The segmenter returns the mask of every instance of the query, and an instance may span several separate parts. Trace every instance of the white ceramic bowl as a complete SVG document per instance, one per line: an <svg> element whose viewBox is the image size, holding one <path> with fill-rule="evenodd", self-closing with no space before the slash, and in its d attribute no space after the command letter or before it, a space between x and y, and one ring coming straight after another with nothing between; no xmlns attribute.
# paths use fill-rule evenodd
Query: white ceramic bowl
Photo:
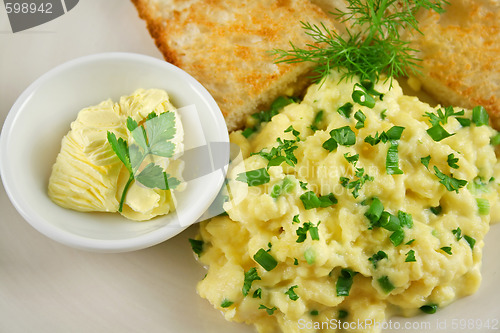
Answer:
<svg viewBox="0 0 500 333"><path fill-rule="evenodd" d="M128 95L138 88L162 88L168 92L174 105L179 108L191 105L196 108L199 119L182 118L185 134L185 143L190 140L212 142L229 142L226 126L222 115L216 103L204 87L184 71L164 61L144 55L125 53L103 53L79 58L60 65L42 76L30 85L19 97L6 118L0 138L0 170L5 189L15 208L37 230L56 241L77 248L105 252L116 252L136 250L160 243L178 234L200 217L214 200L224 181L223 172L214 172L188 184L185 191L178 194L178 214L170 214L145 222L130 221L116 213L84 213L62 208L52 202L47 195L47 186L52 166L59 151L62 137L69 131L69 126L82 108L96 104L108 98L117 101L120 96Z"/></svg>

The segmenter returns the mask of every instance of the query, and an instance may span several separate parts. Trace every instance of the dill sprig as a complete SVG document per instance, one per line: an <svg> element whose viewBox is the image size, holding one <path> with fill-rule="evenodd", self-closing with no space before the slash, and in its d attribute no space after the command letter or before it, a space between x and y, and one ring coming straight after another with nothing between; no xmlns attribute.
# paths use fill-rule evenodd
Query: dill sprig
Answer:
<svg viewBox="0 0 500 333"><path fill-rule="evenodd" d="M275 63L289 63L312 62L316 65L314 69L316 81L320 81L333 69L341 71L343 79L355 76L377 82L382 75L386 75L387 79L419 72L419 63L420 59L416 56L417 50L410 47L409 42L401 39L401 30L406 29L411 29L420 33L415 15L418 10L422 8L440 13L444 12L443 6L449 3L445 0L349 0L346 13L340 10L332 14L343 23L349 22L350 26L346 28L346 32L342 35L330 29L323 22L319 25L304 22L300 22L306 34L314 40L314 44L307 44L305 49L298 47L291 42L291 50L276 49L271 52L276 56Z"/></svg>

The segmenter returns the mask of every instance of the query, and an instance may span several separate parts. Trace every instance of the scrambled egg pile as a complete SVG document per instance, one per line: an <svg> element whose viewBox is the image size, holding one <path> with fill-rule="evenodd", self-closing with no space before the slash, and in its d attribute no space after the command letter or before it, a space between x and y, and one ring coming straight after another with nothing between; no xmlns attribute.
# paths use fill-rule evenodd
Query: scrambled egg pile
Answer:
<svg viewBox="0 0 500 333"><path fill-rule="evenodd" d="M331 332L342 326L348 331L379 332L377 325L361 328L343 323L369 320L380 323L392 315L412 316L422 312L432 313L459 298L474 293L479 286L483 239L489 228L490 216L499 216L498 184L499 166L491 140L498 141L497 132L489 127L485 109L435 108L403 93L397 82L381 82L374 85L356 80L340 80L340 73L333 73L320 85L312 85L302 101L288 104L267 122L256 125L255 130L231 133L231 142L239 144L244 161L233 166L228 175L228 199L223 206L227 213L201 223L199 239L191 240L202 264L208 267L207 276L197 285L198 293L223 312L227 320L254 324L259 332Z"/></svg>
<svg viewBox="0 0 500 333"><path fill-rule="evenodd" d="M127 118L130 117L140 124L152 112L158 115L171 110L175 116L175 135L172 141L175 145L175 158L165 158L155 157L155 163L159 164L169 173L180 179L185 164L177 157L183 152L183 130L179 115L170 101L166 91L159 89L139 89L129 96L122 96L117 104L109 99L95 106L85 108L79 112L77 118L71 125L71 129L62 140L61 149L53 166L48 186L48 195L56 203L62 207L85 212L118 212L120 197L129 177L127 169L114 152L107 140L107 131L111 132L130 143L134 141L132 134L127 129ZM130 219L139 221L148 220L156 216L166 214L175 209L175 196L172 192L143 186L134 181L128 190L121 214ZM181 184L176 190L181 190L186 184Z"/></svg>

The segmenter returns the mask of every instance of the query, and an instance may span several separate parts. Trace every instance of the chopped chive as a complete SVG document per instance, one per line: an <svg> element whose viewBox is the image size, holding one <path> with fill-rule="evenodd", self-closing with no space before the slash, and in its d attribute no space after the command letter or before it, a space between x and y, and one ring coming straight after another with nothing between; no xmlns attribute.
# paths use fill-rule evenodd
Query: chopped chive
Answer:
<svg viewBox="0 0 500 333"><path fill-rule="evenodd" d="M444 139L453 135L455 135L447 132L440 124L436 124L427 130L427 132L431 137L434 141L438 142Z"/></svg>
<svg viewBox="0 0 500 333"><path fill-rule="evenodd" d="M261 265L266 271L270 271L276 267L278 263L274 257L268 252L261 248L257 252L253 257L255 261Z"/></svg>
<svg viewBox="0 0 500 333"><path fill-rule="evenodd" d="M353 101L363 106L365 106L369 108L373 108L375 105L375 99L369 94L366 91L362 90L354 90L352 94L352 97Z"/></svg>
<svg viewBox="0 0 500 333"><path fill-rule="evenodd" d="M483 198L476 198L477 205L478 207L478 211L479 215L489 215L490 211L490 205L488 200Z"/></svg>
<svg viewBox="0 0 500 333"><path fill-rule="evenodd" d="M427 304L429 305L424 305L420 307L420 310L425 313L430 314L432 314L436 313L437 309L438 309L438 305L436 304Z"/></svg>
<svg viewBox="0 0 500 333"><path fill-rule="evenodd" d="M373 198L373 199L368 210L366 211L364 215L368 218L372 225L375 225L379 220L384 210L384 207L381 201L377 198Z"/></svg>
<svg viewBox="0 0 500 333"><path fill-rule="evenodd" d="M358 273L356 272L355 272L350 269L342 269L338 278L336 285L336 295L339 296L349 296L350 291L353 281L353 277Z"/></svg>
<svg viewBox="0 0 500 333"><path fill-rule="evenodd" d="M313 248L309 248L304 251L304 257L307 263L310 265L314 264L316 258L316 254Z"/></svg>
<svg viewBox="0 0 500 333"><path fill-rule="evenodd" d="M357 124L356 122L355 127L357 129L363 128L365 125L365 123L366 118L365 114L360 110L356 112L354 116L354 119L357 120Z"/></svg>
<svg viewBox="0 0 500 333"><path fill-rule="evenodd" d="M401 226L399 218L397 216L393 215L386 211L384 211L381 215L379 222L380 227L390 231L396 231L401 229Z"/></svg>
<svg viewBox="0 0 500 333"><path fill-rule="evenodd" d="M379 285L386 294L390 293L391 291L395 289L395 287L389 279L388 276L383 276L379 278L378 277L377 281L379 284Z"/></svg>
<svg viewBox="0 0 500 333"><path fill-rule="evenodd" d="M405 262L416 262L415 253L415 251L414 250L410 250L406 253L406 257Z"/></svg>
<svg viewBox="0 0 500 333"><path fill-rule="evenodd" d="M489 123L489 117L487 112L484 107L480 106L477 106L473 108L472 113L472 122L476 124L475 125L479 127L479 126L488 125Z"/></svg>
<svg viewBox="0 0 500 333"><path fill-rule="evenodd" d="M411 239L411 240L405 243L405 245L411 245L415 240L416 239Z"/></svg>
<svg viewBox="0 0 500 333"><path fill-rule="evenodd" d="M226 308L232 305L233 304L235 303L226 299L224 299L221 303L221 305L219 305L223 308Z"/></svg>
<svg viewBox="0 0 500 333"><path fill-rule="evenodd" d="M470 126L471 122L471 120L467 118L457 117L456 116L456 120L459 122L462 127L466 127Z"/></svg>
<svg viewBox="0 0 500 333"><path fill-rule="evenodd" d="M403 241L405 236L404 232L401 228L400 230L397 230L392 233L389 238L392 244L396 247L400 245Z"/></svg>

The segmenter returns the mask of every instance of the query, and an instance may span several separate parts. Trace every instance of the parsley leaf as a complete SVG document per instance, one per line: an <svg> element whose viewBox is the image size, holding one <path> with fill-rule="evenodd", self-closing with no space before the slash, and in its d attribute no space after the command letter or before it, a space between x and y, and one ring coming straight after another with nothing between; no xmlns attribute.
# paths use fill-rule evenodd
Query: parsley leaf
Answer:
<svg viewBox="0 0 500 333"><path fill-rule="evenodd" d="M456 169L460 168L459 167L456 163L460 160L459 159L454 157L454 154L452 153L447 156L447 162L450 167Z"/></svg>
<svg viewBox="0 0 500 333"><path fill-rule="evenodd" d="M289 297L292 301L296 301L299 297L295 292L294 289L299 287L296 285L292 286L284 293L289 296Z"/></svg>
<svg viewBox="0 0 500 333"><path fill-rule="evenodd" d="M265 184L269 182L270 180L270 176L266 168L259 168L261 169L257 169L241 173L237 175L236 180L247 183L249 187L250 186L257 186Z"/></svg>
<svg viewBox="0 0 500 333"><path fill-rule="evenodd" d="M378 252L374 254L369 258L368 259L372 264L374 269L378 268L377 267L378 262L383 259L387 259L388 258L387 254L383 251L378 251Z"/></svg>
<svg viewBox="0 0 500 333"><path fill-rule="evenodd" d="M253 281L260 280L261 280L255 267L253 267L246 272L244 274L244 284L242 290L243 296L247 296L251 288Z"/></svg>
<svg viewBox="0 0 500 333"><path fill-rule="evenodd" d="M406 253L406 257L405 262L416 262L415 253L415 251L414 250L410 250Z"/></svg>
<svg viewBox="0 0 500 333"><path fill-rule="evenodd" d="M458 194L459 189L467 185L467 181L454 178L453 179L453 175L449 176L443 173L435 166L434 167L435 175L440 179L440 183L444 185L448 191L454 191Z"/></svg>
<svg viewBox="0 0 500 333"><path fill-rule="evenodd" d="M276 307L269 308L262 304L260 304L259 309L265 309L268 314L269 315L273 315L274 311L278 310L277 309Z"/></svg>

